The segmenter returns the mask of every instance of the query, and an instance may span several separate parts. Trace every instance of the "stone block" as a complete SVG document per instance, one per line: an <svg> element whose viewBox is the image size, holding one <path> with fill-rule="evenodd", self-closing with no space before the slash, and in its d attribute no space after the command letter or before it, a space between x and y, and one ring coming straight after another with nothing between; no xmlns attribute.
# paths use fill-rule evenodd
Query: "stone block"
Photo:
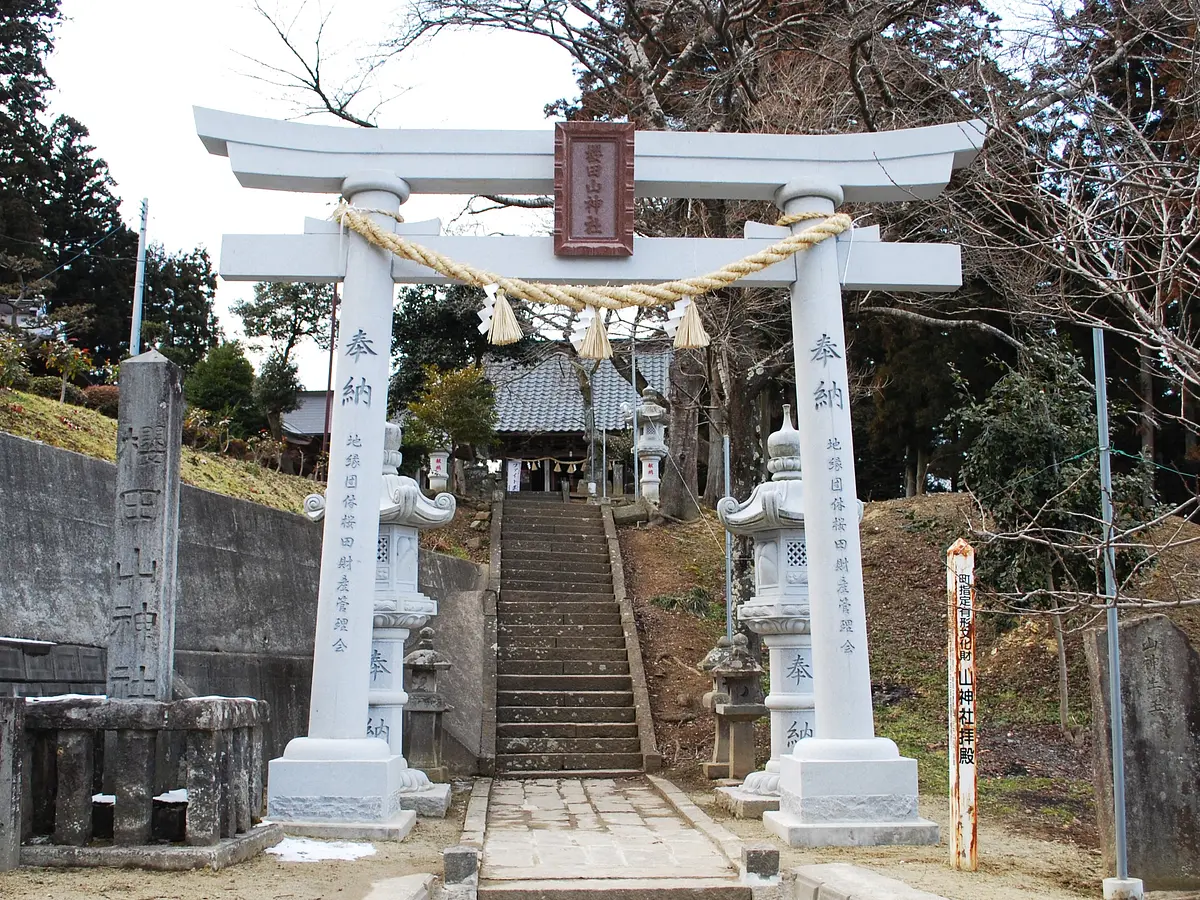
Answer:
<svg viewBox="0 0 1200 900"><path fill-rule="evenodd" d="M1156 615L1123 622L1118 627L1121 661L1127 832L1129 870L1141 878L1147 890L1184 890L1200 888L1200 721L1200 658L1182 631L1165 616ZM1107 638L1104 628L1087 632L1085 645L1092 699L1098 821L1109 873L1115 872Z"/></svg>
<svg viewBox="0 0 1200 900"><path fill-rule="evenodd" d="M19 864L22 835L22 789L23 725L24 699L0 698L0 872L14 868Z"/></svg>
<svg viewBox="0 0 1200 900"><path fill-rule="evenodd" d="M779 874L780 853L777 848L767 845L752 844L754 845L743 845L741 857L742 867L746 874L764 878L773 878Z"/></svg>
<svg viewBox="0 0 1200 900"><path fill-rule="evenodd" d="M446 885L478 883L479 853L478 848L460 845L443 849L443 881Z"/></svg>
<svg viewBox="0 0 1200 900"><path fill-rule="evenodd" d="M737 786L723 786L715 788L714 793L717 807L729 811L735 818L754 819L761 819L766 812L777 811L781 800L778 795L767 795L750 793Z"/></svg>
<svg viewBox="0 0 1200 900"><path fill-rule="evenodd" d="M843 863L804 865L794 870L797 900L946 900L940 896L914 888L899 880L887 877L866 868Z"/></svg>
<svg viewBox="0 0 1200 900"><path fill-rule="evenodd" d="M421 791L404 792L399 795L399 802L402 809L415 811L419 817L445 818L451 803L451 786L448 782L440 784L433 784Z"/></svg>
<svg viewBox="0 0 1200 900"><path fill-rule="evenodd" d="M23 681L25 677L24 656L20 649L10 646L0 646L0 680Z"/></svg>

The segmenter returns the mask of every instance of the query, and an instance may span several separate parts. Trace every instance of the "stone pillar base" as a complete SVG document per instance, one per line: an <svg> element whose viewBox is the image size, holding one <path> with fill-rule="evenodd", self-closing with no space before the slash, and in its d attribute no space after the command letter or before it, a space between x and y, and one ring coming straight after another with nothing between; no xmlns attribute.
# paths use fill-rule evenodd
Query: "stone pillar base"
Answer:
<svg viewBox="0 0 1200 900"><path fill-rule="evenodd" d="M864 759L818 759L797 757L805 751L819 747L805 747L806 741L797 746L797 755L781 757L780 810L763 814L764 826L792 846L860 846L890 844L936 844L939 840L939 829L936 823L920 818L918 811L917 767L915 760L899 757L890 741L873 741L871 749L884 758ZM832 745L840 742L812 741L814 745Z"/></svg>
<svg viewBox="0 0 1200 900"><path fill-rule="evenodd" d="M1140 900L1143 896L1144 887L1142 879L1134 878L1128 878L1124 879L1113 877L1103 879L1102 888L1104 900Z"/></svg>
<svg viewBox="0 0 1200 900"><path fill-rule="evenodd" d="M739 786L715 788L715 797L717 806L728 811L736 818L761 819L766 812L778 811L780 804L780 795L768 795L752 793Z"/></svg>
<svg viewBox="0 0 1200 900"><path fill-rule="evenodd" d="M401 795L428 785L424 773L408 768L404 757L391 754L386 742L375 738L351 739L323 739L297 738L289 743L283 757L269 761L267 816L290 833L318 837L368 838L380 840L402 840L412 828L416 813L402 806Z"/></svg>

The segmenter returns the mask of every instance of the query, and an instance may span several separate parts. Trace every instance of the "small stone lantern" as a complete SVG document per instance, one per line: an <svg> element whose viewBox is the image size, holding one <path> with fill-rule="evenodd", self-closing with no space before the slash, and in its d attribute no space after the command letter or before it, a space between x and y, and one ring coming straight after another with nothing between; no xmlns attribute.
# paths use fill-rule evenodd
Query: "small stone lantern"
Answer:
<svg viewBox="0 0 1200 900"><path fill-rule="evenodd" d="M408 673L409 699L405 711L408 721L408 757L410 764L423 770L433 782L448 782L448 771L442 760L443 733L442 728L442 715L453 708L437 694L438 671L451 668L451 663L445 656L433 649L434 629L426 627L421 630L418 648L404 658L404 665Z"/></svg>
<svg viewBox="0 0 1200 900"><path fill-rule="evenodd" d="M713 691L704 696L703 704L713 711L716 721L715 739L712 760L702 765L705 775L712 780L727 778L744 778L755 770L754 721L769 712L763 702L761 678L764 671L749 652L747 638L742 634L735 634L731 643L725 638L720 638L728 645L728 651L719 644L709 656L714 658L710 673L713 679Z"/></svg>
<svg viewBox="0 0 1200 900"><path fill-rule="evenodd" d="M653 388L648 387L643 390L637 412L638 436L638 456L641 462L641 494L648 502L657 504L659 500L659 487L661 479L661 463L669 451L665 442L665 427L666 408L655 402ZM623 406L625 421L632 423L633 413L627 404Z"/></svg>
<svg viewBox="0 0 1200 900"><path fill-rule="evenodd" d="M738 609L739 620L762 638L769 652L770 690L765 702L771 713L771 758L764 771L749 774L739 793L779 798L779 756L790 751L797 741L814 734L812 651L809 623L808 573L804 523L799 434L791 422L791 407L785 405L782 428L768 437L769 469L771 480L757 486L744 504L728 496L718 503L718 516L730 533L753 536L755 595ZM777 809L776 804L759 804L764 808Z"/></svg>
<svg viewBox="0 0 1200 900"><path fill-rule="evenodd" d="M437 494L447 489L449 477L449 463L451 451L447 449L440 449L429 452L428 486L431 493Z"/></svg>

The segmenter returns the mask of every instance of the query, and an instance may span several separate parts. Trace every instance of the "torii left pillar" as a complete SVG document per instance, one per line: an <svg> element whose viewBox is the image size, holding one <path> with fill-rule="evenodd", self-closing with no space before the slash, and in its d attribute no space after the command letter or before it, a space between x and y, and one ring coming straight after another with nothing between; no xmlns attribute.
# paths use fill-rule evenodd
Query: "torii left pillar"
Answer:
<svg viewBox="0 0 1200 900"><path fill-rule="evenodd" d="M780 810L764 814L764 825L793 846L933 844L939 840L938 825L919 816L916 760L901 757L894 741L876 736L874 730L850 412L848 376L836 242L824 241L795 256L797 275L792 291L792 317L808 565L816 732L780 759ZM844 198L840 186L796 180L778 189L776 203L783 212L831 216ZM806 220L793 225L795 231L813 224Z"/></svg>
<svg viewBox="0 0 1200 900"><path fill-rule="evenodd" d="M269 762L268 816L291 831L313 835L401 840L413 826L416 814L399 806L406 764L381 737L366 737L380 500L394 290L390 254L350 232L338 340L335 389L321 561L308 736L291 740L282 757ZM388 171L363 171L343 180L342 195L358 207L383 211L371 217L391 231L395 220L382 213L395 213L410 194L408 184Z"/></svg>

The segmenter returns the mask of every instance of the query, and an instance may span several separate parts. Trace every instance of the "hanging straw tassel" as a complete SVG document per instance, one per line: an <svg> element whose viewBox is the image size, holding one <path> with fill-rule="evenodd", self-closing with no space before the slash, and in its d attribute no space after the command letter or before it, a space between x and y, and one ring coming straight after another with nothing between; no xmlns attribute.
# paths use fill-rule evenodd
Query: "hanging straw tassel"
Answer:
<svg viewBox="0 0 1200 900"><path fill-rule="evenodd" d="M496 298L488 337L489 343L500 346L516 343L524 336L505 293L501 290L496 293Z"/></svg>
<svg viewBox="0 0 1200 900"><path fill-rule="evenodd" d="M587 359L608 359L612 357L612 348L605 329L600 310L595 310L595 314L585 336L579 351L579 357Z"/></svg>
<svg viewBox="0 0 1200 900"><path fill-rule="evenodd" d="M674 345L675 349L699 349L709 346L710 338L705 330L699 315L697 303L693 300L687 307L681 320L675 338Z"/></svg>

